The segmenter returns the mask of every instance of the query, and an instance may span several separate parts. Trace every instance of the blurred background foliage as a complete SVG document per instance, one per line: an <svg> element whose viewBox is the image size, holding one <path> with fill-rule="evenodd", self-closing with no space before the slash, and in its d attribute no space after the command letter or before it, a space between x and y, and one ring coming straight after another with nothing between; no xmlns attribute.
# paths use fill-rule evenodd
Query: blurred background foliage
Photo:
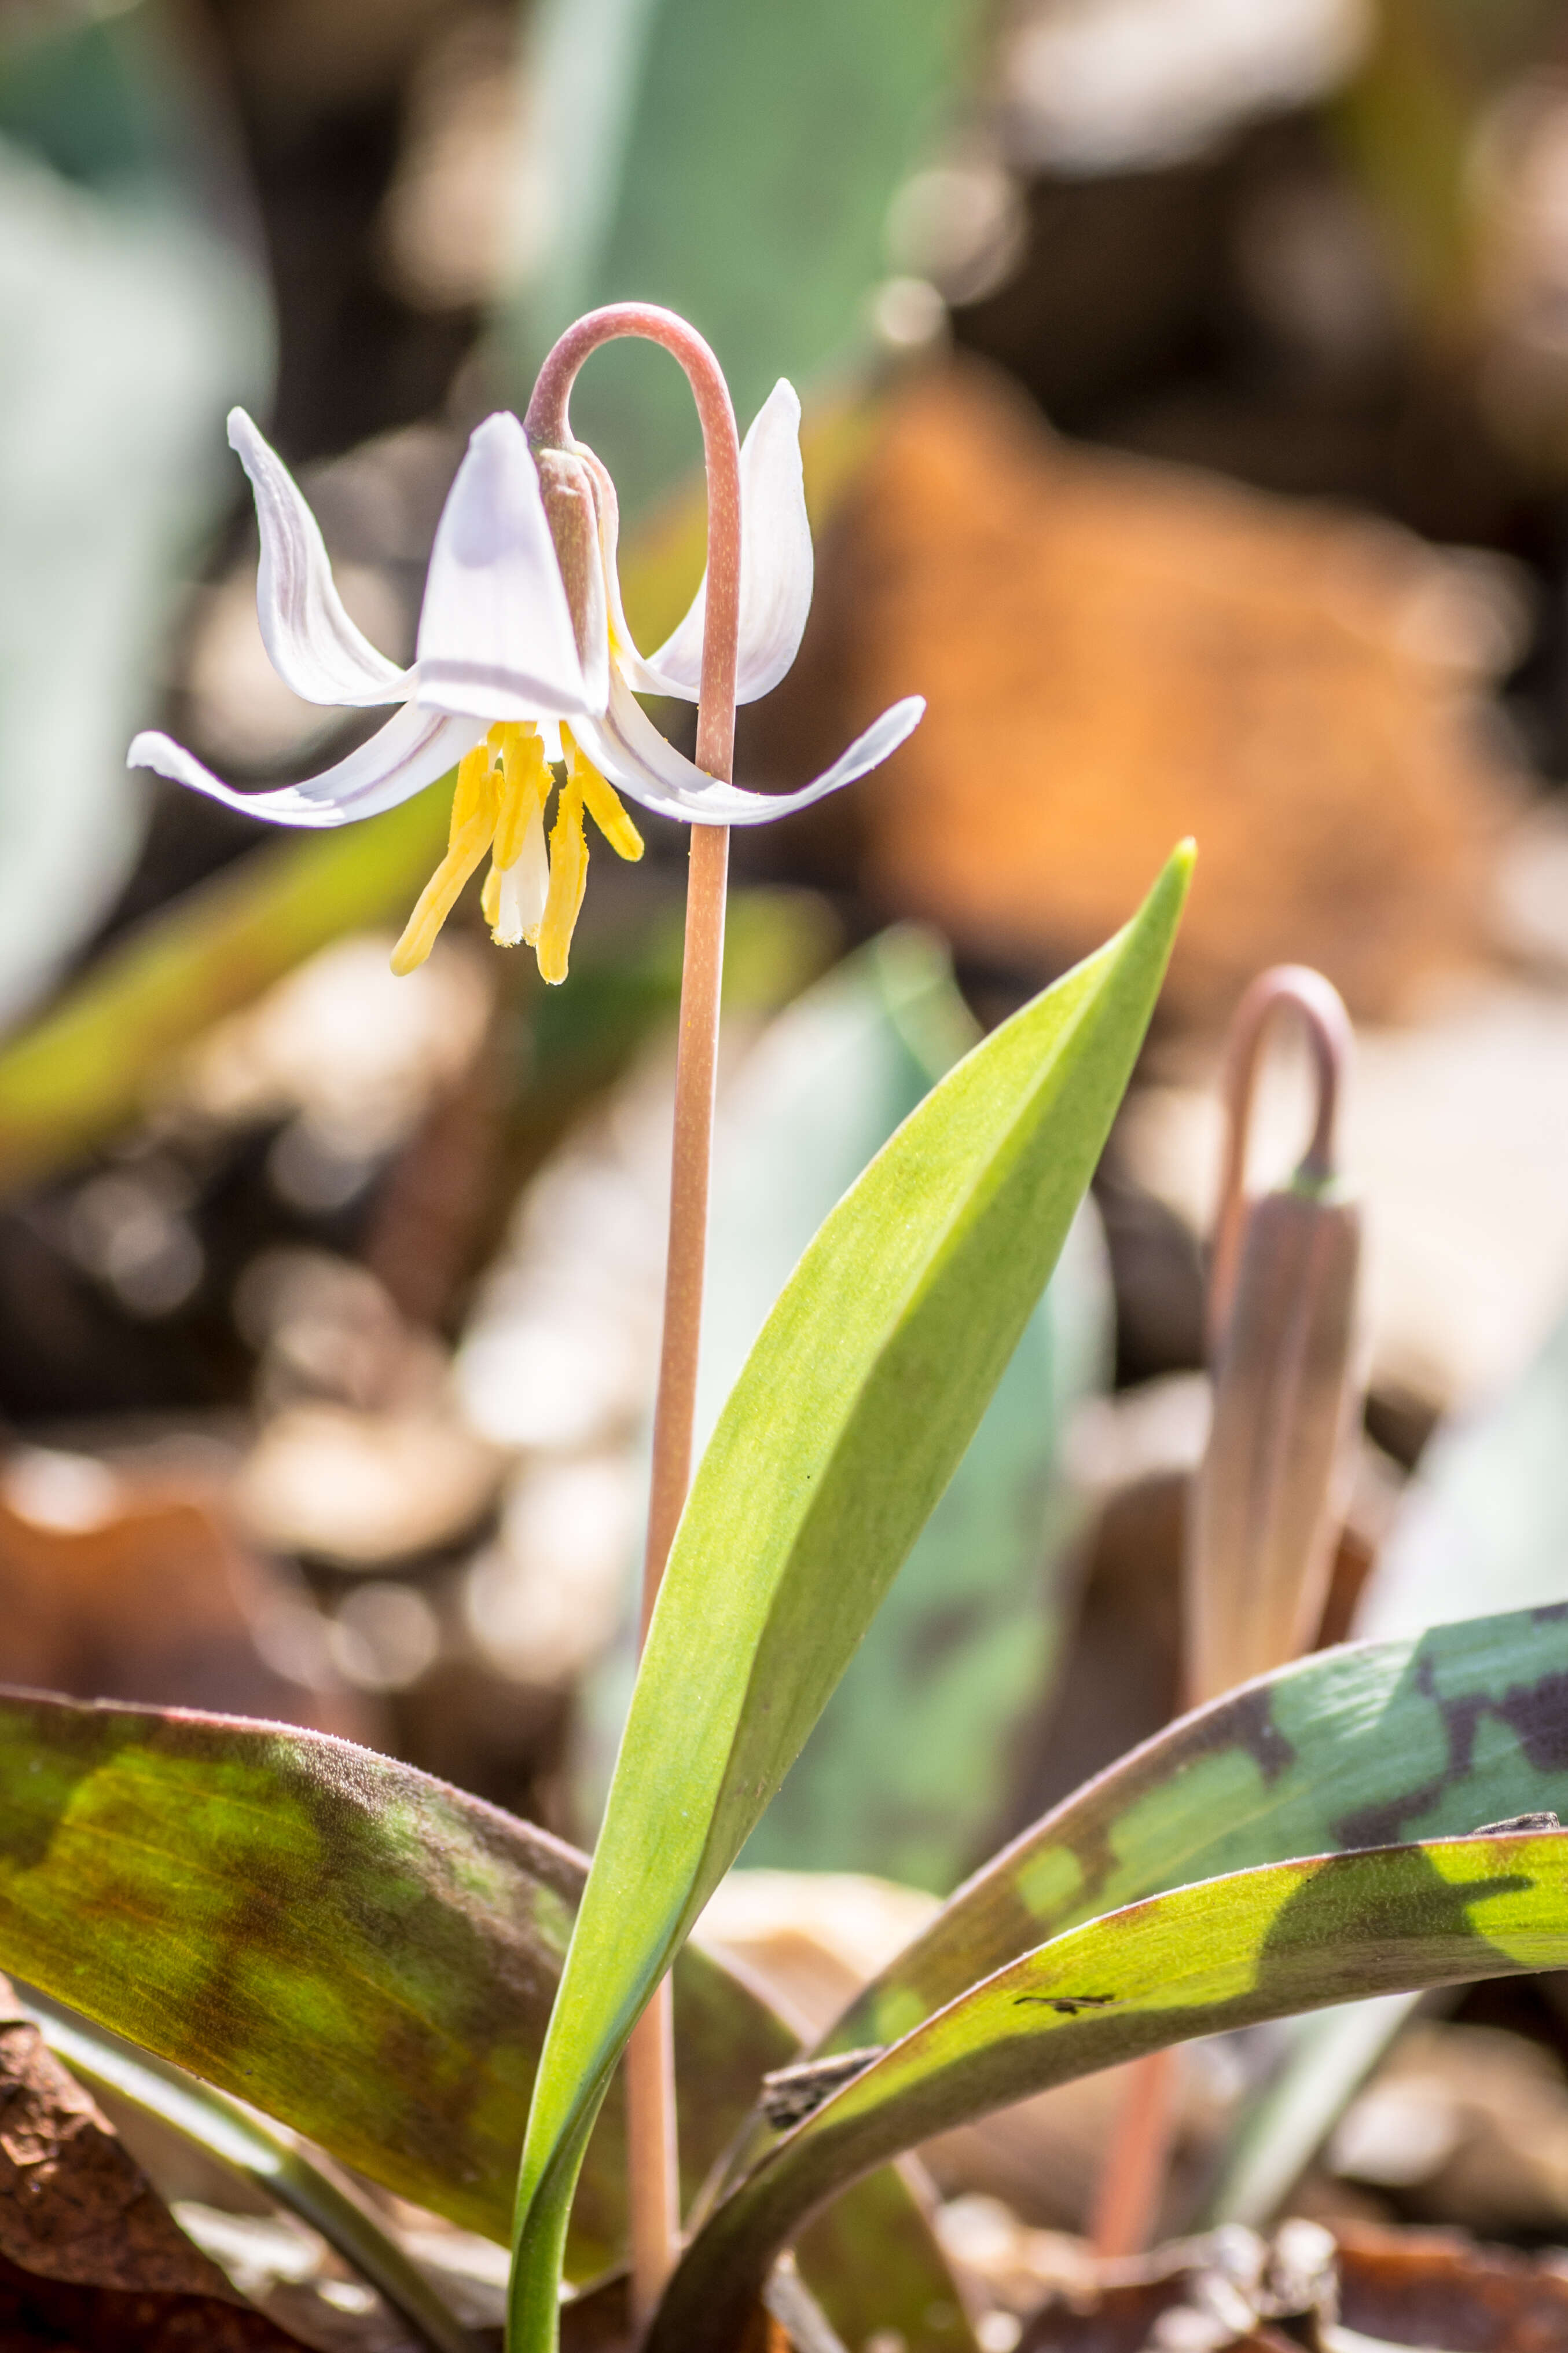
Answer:
<svg viewBox="0 0 1568 2353"><path fill-rule="evenodd" d="M1561 1317L1568 1260L1568 37L1543 0L3 0L0 24L0 1677L84 1694L235 1707L343 1729L584 1838L616 1721L656 1350L684 839L656 823L641 868L595 871L570 984L547 992L463 910L426 971L394 983L385 953L443 839L440 794L332 839L285 840L120 764L135 725L166 723L223 772L260 785L328 762L353 735L271 675L254 619L255 528L222 428L231 401L255 409L317 506L350 610L391 657L409 654L430 535L468 430L496 404L522 405L539 353L576 309L632 293L686 310L729 368L743 425L781 373L802 389L818 596L797 668L740 726L745 779L792 784L897 693L925 692L929 718L889 768L822 809L737 840L709 1362L710 1409L820 1213L969 1038L1122 922L1176 835L1198 834L1200 874L1158 1027L1085 1222L959 1478L712 1926L821 2018L991 1845L1173 1712L1182 1495L1205 1432L1200 1275L1217 1161L1216 1041L1252 973L1299 957L1336 981L1362 1030L1345 1158L1369 1203L1368 1409L1323 1637L1564 1596ZM1324 2211L1469 2220L1516 2234L1568 2229L1568 2002L1547 1982L1477 1991L1387 2063L1451 2120L1423 2174L1363 2114L1298 2193ZM703 561L695 427L666 360L625 348L593 363L574 413L623 485L628 606L651 638L671 625ZM1033 2227L1078 2228L1115 2088L1091 2082L933 2151L963 2259L1026 2302ZM1192 2213L1251 2060L1193 2054L1168 2220ZM1304 1116L1300 1074L1282 1053L1262 1091L1263 1157L1286 1166ZM1488 2092L1473 2036L1513 2038Z"/></svg>

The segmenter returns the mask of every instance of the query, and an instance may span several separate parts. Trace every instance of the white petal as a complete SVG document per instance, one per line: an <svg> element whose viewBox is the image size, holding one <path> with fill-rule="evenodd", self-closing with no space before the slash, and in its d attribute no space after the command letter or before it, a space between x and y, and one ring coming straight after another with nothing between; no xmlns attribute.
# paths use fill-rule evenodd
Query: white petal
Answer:
<svg viewBox="0 0 1568 2353"><path fill-rule="evenodd" d="M150 768L241 812L270 823L299 828L327 828L368 818L405 801L452 767L486 731L479 721L455 718L409 704L399 710L374 736L329 770L299 785L248 795L226 785L168 736L152 730L138 734L129 749L128 766Z"/></svg>
<svg viewBox="0 0 1568 2353"><path fill-rule="evenodd" d="M236 407L228 417L228 438L252 483L260 537L257 607L263 640L275 670L293 692L314 703L363 707L402 701L411 690L411 679L374 649L345 612L338 594L319 525L289 472L243 409Z"/></svg>
<svg viewBox="0 0 1568 2353"><path fill-rule="evenodd" d="M742 703L761 698L781 681L795 659L809 611L814 586L814 556L805 504L799 440L800 404L790 384L781 379L748 430L741 452L742 564L739 653L736 700ZM696 701L700 689L706 600L706 573L692 605L674 634L632 680L645 691L673 693Z"/></svg>
<svg viewBox="0 0 1568 2353"><path fill-rule="evenodd" d="M868 728L825 774L794 793L760 795L710 777L668 744L647 717L618 671L613 674L609 712L603 721L574 720L572 729L590 758L610 782L654 812L687 822L739 825L765 824L810 805L882 764L913 731L926 708L922 697L909 697L889 709Z"/></svg>
<svg viewBox="0 0 1568 2353"><path fill-rule="evenodd" d="M589 708L570 611L535 468L521 424L508 412L498 412L476 428L447 497L435 536L419 628L416 655L420 700L433 708L495 720L529 720L544 713L574 717Z"/></svg>

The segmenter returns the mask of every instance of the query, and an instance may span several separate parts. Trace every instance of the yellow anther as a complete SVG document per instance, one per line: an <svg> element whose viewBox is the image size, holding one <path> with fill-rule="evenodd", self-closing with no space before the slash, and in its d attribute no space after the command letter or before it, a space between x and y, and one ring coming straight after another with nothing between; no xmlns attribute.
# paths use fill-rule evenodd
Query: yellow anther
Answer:
<svg viewBox="0 0 1568 2353"><path fill-rule="evenodd" d="M447 852L418 901L392 957L392 970L400 976L411 972L426 960L442 926L470 875L474 872L494 837L498 819L499 782L492 770L493 753L488 744L474 747L459 763Z"/></svg>
<svg viewBox="0 0 1568 2353"><path fill-rule="evenodd" d="M583 818L586 807L612 848L625 860L640 860L645 845L614 790L563 727L562 733L568 770L546 853L542 814L554 781L539 728L531 723L505 722L491 725L485 742L459 763L447 854L422 894L393 956L394 971L407 974L426 960L448 913L488 848L494 852L481 895L482 910L498 944L535 944L541 974L548 983L565 980L571 942L584 897L588 855Z"/></svg>
<svg viewBox="0 0 1568 2353"><path fill-rule="evenodd" d="M634 863L644 855L644 841L611 785L590 762L563 724L562 733L567 757L569 779L581 789L585 805L611 848L624 860Z"/></svg>
<svg viewBox="0 0 1568 2353"><path fill-rule="evenodd" d="M537 936L538 963L542 977L550 985L563 982L567 976L569 949L585 887L588 856L583 824L584 795L580 785L571 778L561 789L556 819L550 837L550 874L548 896Z"/></svg>

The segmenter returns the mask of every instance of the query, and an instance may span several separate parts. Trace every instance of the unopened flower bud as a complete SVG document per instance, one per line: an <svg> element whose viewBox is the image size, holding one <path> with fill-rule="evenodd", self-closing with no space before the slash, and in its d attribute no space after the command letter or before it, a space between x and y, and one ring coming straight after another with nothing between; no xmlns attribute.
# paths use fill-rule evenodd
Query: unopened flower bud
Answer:
<svg viewBox="0 0 1568 2353"><path fill-rule="evenodd" d="M1299 1654L1311 1644L1321 1616L1343 1514L1357 1383L1357 1295L1361 1245L1360 1210L1338 1179L1333 1129L1352 1034L1342 1001L1323 976L1300 967L1279 967L1260 976L1245 996L1233 1025L1226 1088L1230 1123L1226 1176L1211 1282L1210 1349L1214 1410L1209 1442L1190 1496L1184 1562L1187 1704L1197 1704ZM1279 1008L1292 1008L1306 1022L1318 1076L1318 1117L1307 1154L1287 1185L1249 1200L1242 1188L1254 1078L1265 1029Z"/></svg>

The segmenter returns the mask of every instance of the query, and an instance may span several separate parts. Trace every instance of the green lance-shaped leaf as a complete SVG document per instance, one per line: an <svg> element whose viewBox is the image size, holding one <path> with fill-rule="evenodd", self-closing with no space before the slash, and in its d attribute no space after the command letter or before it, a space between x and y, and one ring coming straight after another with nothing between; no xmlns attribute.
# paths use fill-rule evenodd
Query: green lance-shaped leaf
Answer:
<svg viewBox="0 0 1568 2353"><path fill-rule="evenodd" d="M1087 1201L968 1450L781 1789L742 1852L742 1866L869 1872L947 1894L989 1850L987 1833L1005 1809L1025 1730L1052 1680L1068 1623L1084 1505L1064 1460L1070 1414L1109 1373L1112 1301L1093 1208ZM899 925L845 959L770 1025L728 1092L715 1151L697 1428L703 1443L776 1297L821 1220L892 1133L981 1034L956 988L946 946L915 926ZM584 1820L600 1819L636 1672L631 1620L591 1683L577 1788Z"/></svg>
<svg viewBox="0 0 1568 2353"><path fill-rule="evenodd" d="M1357 1997L1562 1966L1568 1958L1568 1832L1479 1837L1294 1860L1182 1887L1072 1929L975 1986L884 2052L787 2135L698 2233L668 2289L648 2340L647 2353L731 2353L772 2257L820 2200L897 2150L1047 2087L1176 2042Z"/></svg>
<svg viewBox="0 0 1568 2353"><path fill-rule="evenodd" d="M572 1848L409 1767L321 1734L197 1714L80 1703L16 1692L0 1695L0 1964L58 2003L291 2126L372 2179L489 2237L505 2240L533 2071L587 1866ZM763 2073L794 2056L796 2038L752 1991L698 1949L688 1950L675 1977L682 2147L692 2191L733 2137ZM845 2248L868 2243L888 2252L903 2282L900 2308L866 2325L899 2325L913 2353L972 2353L972 2343L921 2212L896 2175L861 2184L802 2242L802 2269L840 2327L858 2325L862 2293ZM619 2101L611 2099L593 2140L574 2218L571 2274L590 2277L616 2261L623 2244L625 2157Z"/></svg>
<svg viewBox="0 0 1568 2353"><path fill-rule="evenodd" d="M1551 1809L1568 1818L1568 1604L1445 1625L1410 1639L1341 1647L1291 1664L1180 1719L1074 1793L987 1864L850 2005L818 2046L826 2053L891 2042L985 1975L1084 1920L1187 1883L1291 1857L1403 1839L1455 1836L1524 1811Z"/></svg>
<svg viewBox="0 0 1568 2353"><path fill-rule="evenodd" d="M1118 1107L1155 1000L1189 878L1192 852L1180 849L1128 929L977 1046L903 1124L824 1224L773 1310L709 1443L670 1556L538 2078L520 2182L512 2322L517 2348L553 2344L559 2260L578 2161L613 2066L645 2001L795 1758L904 1556L957 1465L1053 1267Z"/></svg>

